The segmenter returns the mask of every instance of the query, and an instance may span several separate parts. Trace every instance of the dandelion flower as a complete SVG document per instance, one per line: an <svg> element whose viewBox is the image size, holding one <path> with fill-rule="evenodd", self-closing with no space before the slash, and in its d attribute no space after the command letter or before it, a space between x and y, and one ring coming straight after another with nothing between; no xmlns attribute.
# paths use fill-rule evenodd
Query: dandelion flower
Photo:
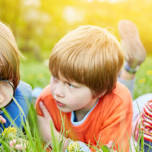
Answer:
<svg viewBox="0 0 152 152"><path fill-rule="evenodd" d="M145 82L146 81L144 77L143 79L140 79L139 82L141 84Z"/></svg>
<svg viewBox="0 0 152 152"><path fill-rule="evenodd" d="M80 152L81 150L80 149L80 145L76 142L71 142L68 147L67 150L69 152Z"/></svg>
<svg viewBox="0 0 152 152"><path fill-rule="evenodd" d="M8 138L8 137L12 137L16 136L17 130L15 127L8 127L7 129L6 127L2 133L2 136L4 136Z"/></svg>
<svg viewBox="0 0 152 152"><path fill-rule="evenodd" d="M152 70L148 70L147 73L147 75L151 76L152 74Z"/></svg>

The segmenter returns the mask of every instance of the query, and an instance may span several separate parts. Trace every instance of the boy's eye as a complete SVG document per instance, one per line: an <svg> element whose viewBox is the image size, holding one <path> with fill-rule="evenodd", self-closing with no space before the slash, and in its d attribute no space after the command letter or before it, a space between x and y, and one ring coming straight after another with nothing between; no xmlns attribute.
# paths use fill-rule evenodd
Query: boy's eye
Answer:
<svg viewBox="0 0 152 152"><path fill-rule="evenodd" d="M72 85L72 84L67 82L67 85L71 88L76 88L76 86Z"/></svg>

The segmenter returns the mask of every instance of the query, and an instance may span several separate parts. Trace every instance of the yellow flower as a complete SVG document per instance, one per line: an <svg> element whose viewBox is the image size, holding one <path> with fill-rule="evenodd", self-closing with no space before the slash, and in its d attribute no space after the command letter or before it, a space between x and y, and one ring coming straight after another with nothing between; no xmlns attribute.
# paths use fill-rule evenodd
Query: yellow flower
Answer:
<svg viewBox="0 0 152 152"><path fill-rule="evenodd" d="M147 73L147 75L152 75L152 70L148 70Z"/></svg>
<svg viewBox="0 0 152 152"><path fill-rule="evenodd" d="M141 79L140 78L139 83L144 83L146 81L144 77L143 79Z"/></svg>
<svg viewBox="0 0 152 152"><path fill-rule="evenodd" d="M15 127L8 127L7 129L6 127L2 133L2 136L4 136L8 138L9 137L11 137L16 136L17 130Z"/></svg>
<svg viewBox="0 0 152 152"><path fill-rule="evenodd" d="M70 152L80 152L80 145L76 142L71 142L67 148L67 151Z"/></svg>

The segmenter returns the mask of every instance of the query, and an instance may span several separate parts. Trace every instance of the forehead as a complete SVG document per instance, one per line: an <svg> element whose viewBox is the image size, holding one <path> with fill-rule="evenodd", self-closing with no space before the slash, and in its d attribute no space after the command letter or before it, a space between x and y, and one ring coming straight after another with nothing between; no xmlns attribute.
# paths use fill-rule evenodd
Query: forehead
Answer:
<svg viewBox="0 0 152 152"><path fill-rule="evenodd" d="M83 92L83 91L87 92L85 91L92 93L91 89L85 85L77 82L73 80L69 80L64 77L65 76L59 75L58 80L62 81L64 83L69 83L77 87L79 87L74 91L78 90L77 91L79 90Z"/></svg>
<svg viewBox="0 0 152 152"><path fill-rule="evenodd" d="M65 77L60 73L59 73L57 78L61 81L64 82L66 82L78 85L83 87L87 87L83 84L79 83L72 79L69 79Z"/></svg>

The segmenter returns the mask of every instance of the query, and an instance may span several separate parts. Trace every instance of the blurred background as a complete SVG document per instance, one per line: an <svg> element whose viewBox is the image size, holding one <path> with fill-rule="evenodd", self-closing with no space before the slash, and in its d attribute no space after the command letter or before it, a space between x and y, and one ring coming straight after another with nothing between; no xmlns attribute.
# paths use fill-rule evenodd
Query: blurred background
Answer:
<svg viewBox="0 0 152 152"><path fill-rule="evenodd" d="M136 24L140 34L143 43L147 51L148 57L146 61L145 66L143 65L144 72L139 70L139 73L136 82L142 85L136 86L135 97L136 97L143 93L147 92L152 91L151 83L152 81L152 62L151 63L152 48L152 0L0 0L0 20L9 26L12 30L15 36L20 50L26 58L21 59L21 79L31 84L33 88L38 87L43 87L49 83L50 75L48 68L48 60L51 50L55 44L64 34L80 25L88 24L101 26L106 28L112 32L119 39L118 30L117 26L120 19L128 19L132 21ZM144 76L143 73L147 73ZM146 87L147 82L149 82ZM148 76L148 80L146 79Z"/></svg>

